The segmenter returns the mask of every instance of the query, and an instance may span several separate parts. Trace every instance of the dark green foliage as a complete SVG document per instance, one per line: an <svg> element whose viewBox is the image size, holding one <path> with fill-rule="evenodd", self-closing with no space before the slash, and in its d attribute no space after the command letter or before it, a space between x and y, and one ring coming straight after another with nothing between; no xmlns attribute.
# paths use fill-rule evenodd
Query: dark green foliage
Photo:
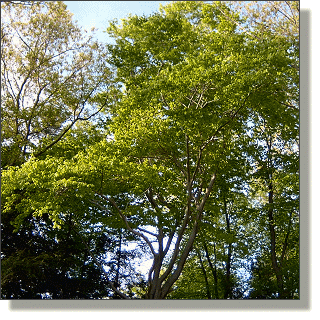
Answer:
<svg viewBox="0 0 320 320"><path fill-rule="evenodd" d="M73 235L67 226L60 230L54 230L50 219L37 218L30 216L26 217L21 227L15 232L13 227L8 219L8 215L2 215L1 227L2 245L2 254L1 297L5 299L38 299L36 298L68 299L97 298L110 295L106 289L105 282L101 275L101 271L94 265L84 247L79 240ZM101 254L105 252L105 249L96 247L96 254Z"/></svg>

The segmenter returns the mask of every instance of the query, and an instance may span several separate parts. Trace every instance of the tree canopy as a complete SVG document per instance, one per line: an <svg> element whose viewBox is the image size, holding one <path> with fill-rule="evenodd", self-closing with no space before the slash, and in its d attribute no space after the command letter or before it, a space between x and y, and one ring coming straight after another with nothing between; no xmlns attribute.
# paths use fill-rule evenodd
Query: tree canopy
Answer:
<svg viewBox="0 0 320 320"><path fill-rule="evenodd" d="M147 16L130 15L121 21L111 21L107 30L116 44L101 44L86 36L73 21L63 2L36 2L29 6L3 4L2 45L3 116L2 137L2 232L3 236L2 271L4 282L2 296L6 298L114 298L179 299L299 298L299 105L298 2L266 2L264 7L230 2L177 1L160 7L159 11ZM150 269L142 275L137 262L144 263L146 258L152 261ZM24 260L23 275L17 273ZM27 234L28 244L19 242Z"/></svg>

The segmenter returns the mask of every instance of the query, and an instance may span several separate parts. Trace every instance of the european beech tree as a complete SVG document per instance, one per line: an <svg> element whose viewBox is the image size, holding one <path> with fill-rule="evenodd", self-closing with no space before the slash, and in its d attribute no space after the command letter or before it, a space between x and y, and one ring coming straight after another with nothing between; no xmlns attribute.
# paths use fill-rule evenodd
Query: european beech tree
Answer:
<svg viewBox="0 0 320 320"><path fill-rule="evenodd" d="M108 119L103 138L81 149L70 157L57 156L53 153L40 159L36 154L18 168L9 168L3 172L3 210L8 213L16 204L16 190L23 190L24 196L19 205L21 214L12 223L18 227L24 214L30 214L40 217L46 214L58 229L64 226L70 213L75 213L77 218L72 225L73 233L81 234L82 222L95 212L95 223L124 230L151 256L152 264L147 276L147 288L140 294L143 299L162 299L169 297L183 271L188 259L198 259L205 279L207 298L219 297L217 290L210 291L208 274L203 263L217 253L215 243L220 242L218 232L211 236L205 225L217 220L220 224L225 223L221 234L227 246L226 281L223 298L232 298L233 275L232 270L232 258L236 249L234 242L242 243L246 233L236 223L250 224L240 215L246 210L238 210L244 203L239 194L236 202L240 207L231 212L230 199L236 199L235 185L249 186L260 172L257 163L260 149L252 151L266 136L257 136L259 119L268 119L268 125L276 129L271 133L287 141L292 138L290 131L297 126L297 108L291 106L291 94L297 92L296 69L291 67L296 58L290 54L292 44L287 37L270 33L261 40L238 29L243 22L236 11L232 11L224 2L172 2L150 16L130 16L121 22L111 21L108 31L116 43L107 47L106 61L115 74L112 84L114 101L107 104L110 92L101 90L94 101ZM101 260L97 259L88 245L87 250L117 297L129 298L124 287L115 285ZM277 160L271 163L264 150L261 158L272 172ZM243 231L242 239L230 239L237 228ZM284 259L285 252L273 266L275 273ZM252 210L253 216L246 213L252 224L260 212ZM265 207L270 216L275 214L269 202ZM287 221L286 234L291 235L291 222ZM257 209L254 197L246 203ZM277 277L279 288L281 289L281 277ZM289 247L285 235L283 245ZM284 127L284 135L277 134ZM265 189L260 188L262 192L271 192Z"/></svg>

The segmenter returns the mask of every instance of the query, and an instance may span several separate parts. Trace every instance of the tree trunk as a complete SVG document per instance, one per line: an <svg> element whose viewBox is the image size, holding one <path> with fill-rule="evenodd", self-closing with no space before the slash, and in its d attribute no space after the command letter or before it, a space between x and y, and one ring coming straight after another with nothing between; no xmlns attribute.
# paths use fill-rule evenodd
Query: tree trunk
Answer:
<svg viewBox="0 0 320 320"><path fill-rule="evenodd" d="M208 300L209 299L211 299L210 287L209 284L207 274L202 260L200 252L198 250L196 251L199 259L202 272L203 273L206 285L206 290Z"/></svg>
<svg viewBox="0 0 320 320"><path fill-rule="evenodd" d="M282 265L278 264L276 250L276 233L275 229L274 212L273 214L274 209L273 207L274 203L273 199L274 197L273 178L272 171L273 167L271 151L272 151L272 142L271 137L266 140L267 145L268 149L267 171L268 191L268 206L269 204L268 213L268 217L270 236L271 251L271 255L272 267L276 276L278 291L279 295L278 298L282 299L283 295L283 280L281 266Z"/></svg>
<svg viewBox="0 0 320 320"><path fill-rule="evenodd" d="M119 248L117 254L117 265L116 276L114 282L114 287L118 289L119 289L120 285L120 279L119 281L120 275L121 258L122 242L122 232L120 228L119 244ZM114 299L121 299L121 297L116 293L114 293L113 298Z"/></svg>
<svg viewBox="0 0 320 320"><path fill-rule="evenodd" d="M231 279L230 280L231 274L231 260L232 250L232 246L231 241L228 245L227 253L226 270L226 281L225 286L224 299L231 298L232 294L232 290ZM230 224L230 220L229 215L227 209L227 204L225 196L224 197L224 208L226 221L227 227L227 232L229 236L231 233Z"/></svg>
<svg viewBox="0 0 320 320"><path fill-rule="evenodd" d="M282 298L283 292L283 281L281 271L281 265L280 267L277 261L276 248L276 235L274 226L273 209L272 204L273 206L273 190L272 183L270 183L269 188L268 198L269 200L269 206L268 215L269 225L271 244L271 256L272 266L276 276L278 289L279 291L279 298Z"/></svg>
<svg viewBox="0 0 320 320"><path fill-rule="evenodd" d="M215 256L214 263L214 267L210 258L210 257L207 246L204 241L203 243L206 255L206 257L208 261L209 265L213 275L214 281L214 295L215 299L219 299L218 286L218 282L216 266L216 248L214 243L214 258Z"/></svg>

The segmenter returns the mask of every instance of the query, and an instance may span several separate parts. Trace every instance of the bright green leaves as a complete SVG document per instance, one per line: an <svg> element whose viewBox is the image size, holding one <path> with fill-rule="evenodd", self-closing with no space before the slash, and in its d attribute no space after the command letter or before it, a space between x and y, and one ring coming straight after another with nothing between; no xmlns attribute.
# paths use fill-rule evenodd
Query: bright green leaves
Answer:
<svg viewBox="0 0 320 320"><path fill-rule="evenodd" d="M220 293L236 285L236 268L240 268L242 261L265 255L262 251L270 247L270 228L274 227L277 233L276 251L279 258L282 249L289 253L286 270L296 270L295 251L298 235L298 110L297 105L298 73L292 66L297 57L292 50L292 41L271 32L265 32L260 40L261 29L249 35L240 28L245 21L221 2L208 3L183 1L171 3L149 17L130 16L119 25L113 21L108 29L116 44L108 46L109 54L97 43L83 37L62 4L39 4L33 7L28 26L22 22L16 25L27 34L32 29L35 35L28 44L34 48L23 55L26 64L17 51L14 60L3 61L8 72L19 71L22 77L28 75L17 100L9 87L11 77L7 77L4 107L6 165L22 163L32 142L39 152L18 168L4 170L2 176L2 207L7 217L12 215L12 223L18 227L28 215L49 216L55 227L62 226L70 215L83 233L88 226L114 230L127 228L135 242L139 237L154 255L155 266L164 256L176 267L168 271L158 297L173 284L169 276L181 271L194 242L197 251L187 268L192 275L193 264L205 271L204 265L200 258L207 254L214 258L218 272L211 279ZM160 253L164 237L169 236L178 242L174 256ZM10 161L9 150L14 145L20 161ZM157 267L160 275L165 273L164 259ZM32 103L22 108L22 95ZM17 49L13 46L5 52L8 56ZM89 121L101 111L98 121ZM199 283L206 284L198 271ZM159 282L153 269L154 283ZM39 29L48 23L48 30ZM158 244L148 242L149 236ZM10 42L10 32L4 40ZM212 245L207 250L202 243ZM203 297L203 286L198 296ZM108 62L112 69L105 68ZM285 239L294 239L292 244ZM224 295L231 297L230 291Z"/></svg>
<svg viewBox="0 0 320 320"><path fill-rule="evenodd" d="M143 199L145 190L153 186L166 190L163 194L176 194L181 187L177 185L175 173L157 162L145 159L137 162L135 155L120 156L119 149L111 142L102 141L90 147L84 152L79 151L77 155L70 158L47 157L43 160L31 159L18 169L11 168L4 171L2 177L2 200L4 204L3 209L5 213L15 209L22 214L13 222L18 226L26 215L31 213L36 216L48 214L56 226L63 221L63 217L70 212L74 212L81 216L90 210L90 206L96 207L94 200L100 194L117 197L123 193L122 199L127 205L126 213L130 216L137 216L139 212L143 218L142 208L133 203L131 199Z"/></svg>
<svg viewBox="0 0 320 320"><path fill-rule="evenodd" d="M201 21L206 24L204 17L210 13L218 15L219 9L214 6L198 11L199 24L193 24L188 16L180 13L176 19L175 23L181 23L184 33L179 32L179 27L171 28L172 19L169 13L179 11L173 6L165 9L166 14L152 16L148 18L131 17L120 26L112 25L113 32L118 42L111 50L112 55L111 62L122 57L121 65L116 63L119 79L126 84L126 94L119 109L120 118L115 118L116 125L128 141L129 135L133 141L145 134L145 129L139 130L134 119L138 122L145 118L147 129L149 122L149 116L153 111L164 114L163 127L172 123L195 141L202 135L202 143L210 138L213 133L230 121L230 117L244 113L246 100L257 94L257 89L268 76L268 72L265 67L264 52L254 49L254 43L247 44L247 50L242 49L245 45L243 34L229 33L227 38L223 31L223 16L220 17L219 31L203 32ZM155 34L160 39L168 41L179 51L184 53L178 61L174 61L153 51ZM128 49L128 45L138 50L139 54L132 55ZM187 50L182 46L186 43L192 43L191 47ZM160 54L165 55L167 50L162 49ZM187 4L180 4L186 10ZM125 127L130 131L127 136ZM129 123L135 123L131 129ZM136 131L136 137L130 135ZM190 41L194 36L197 41ZM135 39L131 44L128 39Z"/></svg>
<svg viewBox="0 0 320 320"><path fill-rule="evenodd" d="M196 33L192 31L192 26L185 20L181 17L177 16L171 17L158 14L154 14L148 18L144 17L130 16L127 20L123 20L122 26L117 26L114 22L109 28L109 33L116 39L117 45L108 47L112 54L111 62L118 67L118 77L127 85L128 77L135 77L133 83L136 85L140 83L139 79L150 79L150 70L153 75L159 73L165 66L174 65L182 61L185 54L193 50L197 43Z"/></svg>
<svg viewBox="0 0 320 320"><path fill-rule="evenodd" d="M84 168L73 160L67 160L56 158L48 157L44 160L31 159L18 169L10 168L2 172L2 194L3 208L4 212L9 212L14 209L21 213L13 223L18 227L23 220L23 218L31 213L36 216L48 215L57 226L61 221L61 217L71 211L83 210L84 203L90 195L90 181L86 182L86 177L92 174L88 168ZM22 196L17 203L17 194Z"/></svg>

